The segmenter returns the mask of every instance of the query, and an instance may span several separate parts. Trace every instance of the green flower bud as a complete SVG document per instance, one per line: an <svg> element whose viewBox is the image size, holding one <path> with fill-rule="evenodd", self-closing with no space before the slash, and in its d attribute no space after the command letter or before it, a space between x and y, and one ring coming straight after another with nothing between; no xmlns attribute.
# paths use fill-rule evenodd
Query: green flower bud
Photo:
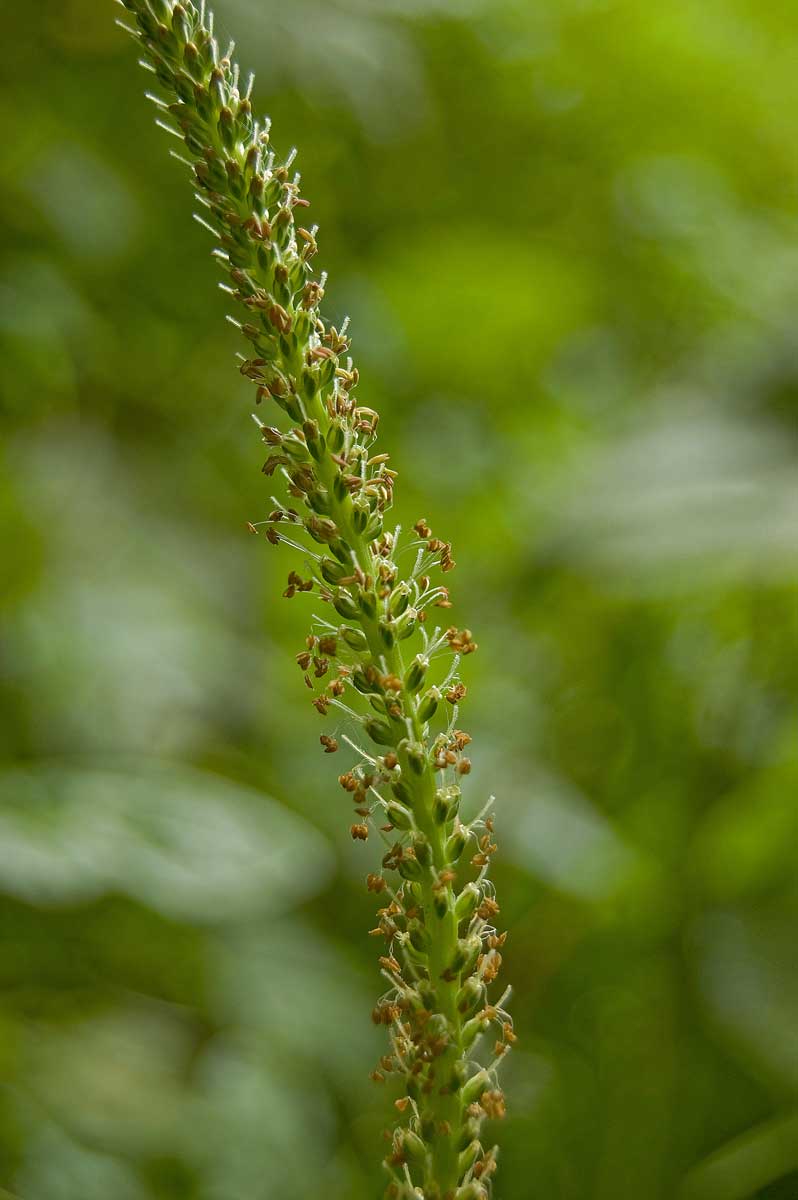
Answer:
<svg viewBox="0 0 798 1200"><path fill-rule="evenodd" d="M473 1044L478 1036L489 1028L490 1023L488 1019L483 1017L474 1017L463 1026L461 1037L464 1050L469 1049Z"/></svg>
<svg viewBox="0 0 798 1200"><path fill-rule="evenodd" d="M402 805L394 801L390 801L387 806L387 818L394 827L401 830L407 830L411 828L413 824L411 812Z"/></svg>
<svg viewBox="0 0 798 1200"><path fill-rule="evenodd" d="M257 257L258 263L265 277L263 282L268 285L273 283L273 271L274 265L268 250L264 246L259 246L257 250Z"/></svg>
<svg viewBox="0 0 798 1200"><path fill-rule="evenodd" d="M423 951L419 950L407 939L402 938L402 952L407 962L426 969L428 966L428 955Z"/></svg>
<svg viewBox="0 0 798 1200"><path fill-rule="evenodd" d="M316 392L316 381L313 372L306 368L302 370L301 381L301 389L304 397L311 402ZM282 296L277 298L282 300Z"/></svg>
<svg viewBox="0 0 798 1200"><path fill-rule="evenodd" d="M307 447L314 459L320 461L324 454L326 447L325 439L320 433L318 423L314 420L308 420L303 423L303 431L305 435Z"/></svg>
<svg viewBox="0 0 798 1200"><path fill-rule="evenodd" d="M172 14L172 27L180 41L184 43L190 40L192 31L190 27L186 12L182 4L175 4Z"/></svg>
<svg viewBox="0 0 798 1200"><path fill-rule="evenodd" d="M432 850L426 836L422 833L417 833L413 840L413 846L417 860L424 866L429 866L432 861Z"/></svg>
<svg viewBox="0 0 798 1200"><path fill-rule="evenodd" d="M462 1090L462 1102L464 1107L479 1100L480 1097L489 1085L489 1078L487 1073L484 1069L479 1071L464 1084Z"/></svg>
<svg viewBox="0 0 798 1200"><path fill-rule="evenodd" d="M375 594L371 591L366 591L360 588L357 598L358 606L365 617L370 620L375 619L377 608L377 602Z"/></svg>
<svg viewBox="0 0 798 1200"><path fill-rule="evenodd" d="M233 113L229 107L225 105L220 111L217 123L217 129L220 137L226 149L229 151L233 149L235 142L234 119Z"/></svg>
<svg viewBox="0 0 798 1200"><path fill-rule="evenodd" d="M332 510L330 499L328 492L323 488L316 487L307 491L307 501L309 506L317 513L324 515L329 515Z"/></svg>
<svg viewBox="0 0 798 1200"><path fill-rule="evenodd" d="M412 694L418 693L423 683L428 667L428 661L423 655L418 654L412 661L406 671L403 682L405 690Z"/></svg>
<svg viewBox="0 0 798 1200"><path fill-rule="evenodd" d="M404 640L411 636L415 631L417 627L417 614L416 610L412 608L408 608L403 616L402 620L397 625L397 631L396 635L399 640Z"/></svg>
<svg viewBox="0 0 798 1200"><path fill-rule="evenodd" d="M331 585L337 585L341 578L345 576L347 572L344 566L325 556L320 559L319 566L319 570L324 580Z"/></svg>
<svg viewBox="0 0 798 1200"><path fill-rule="evenodd" d="M472 934L460 940L454 956L456 960L462 958L462 966L458 968L462 974L467 975L472 971L483 949L481 939L478 935Z"/></svg>
<svg viewBox="0 0 798 1200"><path fill-rule="evenodd" d="M363 723L364 729L373 742L379 745L391 746L394 742L394 734L387 722L376 718L366 718Z"/></svg>
<svg viewBox="0 0 798 1200"><path fill-rule="evenodd" d="M485 986L474 976L470 976L463 984L458 993L456 1002L458 1010L463 1016L468 1016L484 1005L485 995Z"/></svg>
<svg viewBox="0 0 798 1200"><path fill-rule="evenodd" d="M431 1145L436 1135L435 1117L431 1114L422 1112L420 1119L420 1135L427 1145ZM430 1200L437 1200L433 1190ZM418 1200L418 1196L413 1196L411 1191L412 1200Z"/></svg>
<svg viewBox="0 0 798 1200"><path fill-rule="evenodd" d="M379 625L379 631L383 642L388 650L392 649L395 643L395 635L393 625L385 620L380 620Z"/></svg>
<svg viewBox="0 0 798 1200"><path fill-rule="evenodd" d="M286 454L290 456L295 462L307 462L307 449L304 443L299 440L296 436L289 434L283 438L283 448ZM309 473L311 468L307 468Z"/></svg>
<svg viewBox="0 0 798 1200"><path fill-rule="evenodd" d="M286 395L283 399L282 406L291 419L298 422L302 419L302 411L297 397L292 395ZM330 540L328 537L320 540Z"/></svg>
<svg viewBox="0 0 798 1200"><path fill-rule="evenodd" d="M349 626L341 626L339 629L339 635L346 644L351 649L358 652L362 652L368 648L368 643L365 635L362 630L353 628ZM353 675L353 683L358 686Z"/></svg>
<svg viewBox="0 0 798 1200"><path fill-rule="evenodd" d="M412 770L418 775L423 775L427 761L424 747L416 744L410 744L406 751L409 764Z"/></svg>
<svg viewBox="0 0 798 1200"><path fill-rule="evenodd" d="M211 99L216 110L220 110L226 102L227 96L223 73L220 68L216 67L211 73L210 82L210 93Z"/></svg>
<svg viewBox="0 0 798 1200"><path fill-rule="evenodd" d="M409 585L402 580L393 591L389 600L389 608L392 615L397 617L403 614L409 605L411 592Z"/></svg>
<svg viewBox="0 0 798 1200"><path fill-rule="evenodd" d="M481 1149L479 1141L475 1138L465 1150L461 1152L458 1158L458 1167L460 1175L464 1174L472 1167L480 1153Z"/></svg>
<svg viewBox="0 0 798 1200"><path fill-rule="evenodd" d="M472 916L480 902L481 898L481 891L477 884L473 882L469 882L465 886L455 901L455 914L459 922L468 919Z"/></svg>
<svg viewBox="0 0 798 1200"><path fill-rule="evenodd" d="M454 1200L487 1200L488 1194L484 1187L475 1181L471 1181L456 1191Z"/></svg>
<svg viewBox="0 0 798 1200"><path fill-rule="evenodd" d="M353 508L352 522L356 532L360 534L364 532L368 519L368 511L356 504Z"/></svg>
<svg viewBox="0 0 798 1200"><path fill-rule="evenodd" d="M478 1137L480 1129L480 1122L475 1119L469 1119L464 1124L456 1143L457 1151L465 1150L473 1140ZM459 1191L456 1195L460 1195Z"/></svg>
<svg viewBox="0 0 798 1200"><path fill-rule="evenodd" d="M426 1008L421 996L417 987L407 989L404 994L406 1000L413 1012L417 1013ZM405 949L409 943L404 943Z"/></svg>
<svg viewBox="0 0 798 1200"><path fill-rule="evenodd" d="M314 540L322 544L331 542L337 536L338 532L337 528L331 520L311 514L304 522L306 528Z"/></svg>
<svg viewBox="0 0 798 1200"><path fill-rule="evenodd" d="M429 980L421 980L417 985L418 992L424 1006L428 1011L433 1011L436 1004L436 995L434 987Z"/></svg>
<svg viewBox="0 0 798 1200"><path fill-rule="evenodd" d="M357 620L359 616L358 608L351 596L346 590L341 589L333 596L333 605L339 615L348 620Z"/></svg>
<svg viewBox="0 0 798 1200"><path fill-rule="evenodd" d="M344 445L345 438L344 429L340 423L336 421L329 426L328 433L328 445L331 452L336 454L340 452ZM333 360L327 360L328 362Z"/></svg>
<svg viewBox="0 0 798 1200"><path fill-rule="evenodd" d="M450 1035L449 1024L444 1014L440 1013L433 1013L426 1024L425 1033L432 1039L444 1038L448 1039Z"/></svg>
<svg viewBox="0 0 798 1200"><path fill-rule="evenodd" d="M318 370L319 387L323 389L327 388L333 381L339 360L335 357L323 360ZM342 433L338 449L342 448L344 441Z"/></svg>
<svg viewBox="0 0 798 1200"><path fill-rule="evenodd" d="M464 1060L460 1059L453 1063L448 1083L451 1090L459 1092L463 1086L466 1080L468 1072L468 1066Z"/></svg>
<svg viewBox="0 0 798 1200"><path fill-rule="evenodd" d="M397 800L412 810L413 804L413 799L411 790L406 781L400 778L392 782L392 790Z"/></svg>
<svg viewBox="0 0 798 1200"><path fill-rule="evenodd" d="M420 863L413 857L406 855L397 862L397 869L402 877L406 879L415 881L421 879L423 875L423 870Z"/></svg>
<svg viewBox="0 0 798 1200"><path fill-rule="evenodd" d="M461 789L456 785L451 785L437 790L434 807L434 817L437 824L444 825L454 818L458 814L461 796Z"/></svg>
<svg viewBox="0 0 798 1200"><path fill-rule="evenodd" d="M464 826L458 826L446 842L445 851L445 856L448 864L453 865L457 863L462 855L467 843L468 837Z"/></svg>
<svg viewBox="0 0 798 1200"><path fill-rule="evenodd" d="M369 541L379 538L382 535L384 524L381 514L374 514L369 519L364 529L364 537Z"/></svg>
<svg viewBox="0 0 798 1200"><path fill-rule="evenodd" d="M299 310L294 317L293 329L299 342L303 344L307 341L311 330L313 319L310 314L303 310ZM294 279L293 274L288 283L287 288L289 298L293 300L293 294L297 289L299 281ZM315 373L314 380L314 391L318 391L319 385L318 371Z"/></svg>
<svg viewBox="0 0 798 1200"><path fill-rule="evenodd" d="M441 694L437 687L431 687L421 700L418 709L418 716L422 723L427 723L434 715L440 703Z"/></svg>
<svg viewBox="0 0 798 1200"><path fill-rule="evenodd" d="M423 924L417 918L413 918L408 924L407 929L410 941L416 950L425 954L428 953L431 943L431 937L429 932Z"/></svg>
<svg viewBox="0 0 798 1200"><path fill-rule="evenodd" d="M402 1136L403 1149L409 1160L421 1163L424 1161L427 1155L427 1147L420 1137L413 1131L405 1129Z"/></svg>
<svg viewBox="0 0 798 1200"><path fill-rule="evenodd" d="M343 475L339 474L335 476L333 483L333 491L335 496L339 503L344 501L348 494L348 490Z"/></svg>
<svg viewBox="0 0 798 1200"><path fill-rule="evenodd" d="M193 82L187 72L182 71L178 71L175 75L173 86L178 97L185 103L189 103L193 96ZM200 170L204 172L210 169L207 163L198 163L195 168L201 179ZM213 171L213 176L216 181L221 182L218 171Z"/></svg>

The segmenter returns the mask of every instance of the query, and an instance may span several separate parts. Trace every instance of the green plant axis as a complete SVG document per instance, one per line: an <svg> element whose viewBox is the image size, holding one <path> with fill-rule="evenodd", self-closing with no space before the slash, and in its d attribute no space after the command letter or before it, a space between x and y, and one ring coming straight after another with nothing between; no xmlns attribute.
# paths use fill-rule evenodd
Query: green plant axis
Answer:
<svg viewBox="0 0 798 1200"><path fill-rule="evenodd" d="M385 454L373 452L379 415L355 400L359 373L350 361L347 331L326 326L319 312L327 278L315 275L316 229L299 225L295 215L307 207L289 159L279 160L271 148L268 124L255 121L250 100L252 82L242 89L232 47L220 54L211 16L188 0L120 0L136 21L129 31L143 49L142 64L157 77L159 122L183 142L205 223L218 242L214 253L245 320L234 320L252 347L240 369L257 387L257 400L273 402L293 424L287 431L255 419L270 451L263 472L280 480L298 509L276 498L269 517L250 526L274 544L294 548L310 566L308 579L291 570L284 595L309 592L325 605L332 619L317 617L297 661L319 713L338 717L357 761L338 778L356 806L351 836L363 841L376 831L387 844L380 873L368 874L367 888L385 899L374 934L387 942L379 964L388 986L372 1016L389 1031L391 1045L372 1077L397 1077L403 1092L395 1104L400 1115L385 1162L391 1200L480 1200L490 1195L497 1151L481 1142L482 1121L504 1115L504 1102L495 1069L515 1040L504 999L489 1003L488 989L498 974L504 937L493 923L499 911L487 873L494 846L492 818L460 819L461 782L470 773L469 736L456 726L466 688L459 678L460 659L477 648L469 629L428 627L427 616L451 605L442 577L454 567L450 547L419 520L409 541L384 526L396 479ZM400 545L416 549L413 570L400 572L396 556ZM339 751L339 739L326 733L319 739L327 754ZM494 1046L479 1058L479 1043L494 1028Z"/></svg>

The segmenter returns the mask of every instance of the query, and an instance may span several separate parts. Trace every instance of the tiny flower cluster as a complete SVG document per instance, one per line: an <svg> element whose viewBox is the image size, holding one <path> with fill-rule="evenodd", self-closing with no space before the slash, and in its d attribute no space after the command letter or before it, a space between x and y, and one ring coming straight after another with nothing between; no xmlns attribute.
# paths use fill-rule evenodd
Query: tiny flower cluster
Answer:
<svg viewBox="0 0 798 1200"><path fill-rule="evenodd" d="M267 450L263 474L281 481L286 500L272 498L272 511L249 529L300 553L306 568L290 570L283 595L289 599L310 592L324 607L295 660L318 714L337 717L336 736L324 732L319 738L324 754L337 753L343 741L356 759L338 778L354 804L351 838L366 841L374 831L384 841L381 870L367 876L366 889L382 898L373 935L385 943L379 963L386 987L371 1015L390 1032L390 1048L373 1073L374 1080L399 1079L398 1126L386 1134L390 1200L482 1200L489 1196L497 1152L481 1141L482 1122L504 1117L504 1101L495 1070L515 1040L505 995L493 1002L487 991L498 975L505 936L494 925L500 911L487 872L496 846L488 810L467 823L460 817L461 780L471 772L470 736L459 727L460 706L468 693L458 674L461 659L478 649L470 630L432 625L431 613L452 607L443 578L455 567L451 547L421 518L407 540L385 524L396 481L387 455L374 449L379 414L356 400L358 373L350 357L347 330L326 325L319 312L327 277L313 273L317 229L300 224L296 216L307 208L291 156L281 161L271 148L269 124L255 120L250 99L252 80L243 89L232 47L219 51L210 14L190 0L120 0L136 22L129 31L144 50L142 62L165 94L150 97L159 109L158 122L183 142L201 210L199 218L215 237L214 253L241 317L231 317L250 346L239 367L256 388L255 401L272 403L286 418L282 429L254 417ZM399 570L399 547L416 551L409 570ZM493 1046L480 1053L480 1044L493 1028Z"/></svg>

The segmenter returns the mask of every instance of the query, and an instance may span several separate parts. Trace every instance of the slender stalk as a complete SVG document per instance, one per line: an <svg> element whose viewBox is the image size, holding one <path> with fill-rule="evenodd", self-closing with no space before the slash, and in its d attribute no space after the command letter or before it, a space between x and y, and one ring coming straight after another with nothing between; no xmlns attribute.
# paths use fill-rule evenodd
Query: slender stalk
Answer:
<svg viewBox="0 0 798 1200"><path fill-rule="evenodd" d="M268 518L250 528L312 560L310 579L290 571L284 596L312 592L330 611L331 620L317 618L297 661L319 714L344 713L338 735L356 750L357 761L338 778L356 806L352 837L364 841L376 827L387 843L380 873L368 874L367 888L385 899L374 934L387 940L380 966L388 986L371 1015L390 1032L391 1046L372 1076L379 1082L391 1073L402 1083L386 1166L391 1200L481 1200L489 1195L497 1150L484 1148L480 1136L482 1121L505 1114L495 1068L515 1039L503 1001L489 1004L486 990L498 974L504 937L492 925L499 910L486 874L494 846L490 816L463 823L460 814L461 783L472 767L465 751L472 738L456 726L466 688L459 676L460 659L477 649L470 631L451 627L427 633L429 612L451 607L447 587L437 578L454 568L450 544L434 536L423 518L414 527L415 566L403 575L396 561L401 532L384 527L396 477L385 454L373 452L378 415L355 400L358 374L349 357L346 330L326 326L319 312L326 279L313 273L317 229L298 225L295 214L307 208L290 165L271 150L268 123L257 123L231 47L221 53L214 38L212 16L189 0L119 0L135 20L129 31L143 50L142 65L155 76L159 122L183 141L204 222L213 233L225 287L245 317L235 321L252 347L240 370L293 424L286 431L255 419L270 451L263 472L280 477L299 510L278 499ZM476 1057L477 1042L494 1025L498 1035L484 1065ZM324 733L319 740L326 753L339 751L339 738Z"/></svg>

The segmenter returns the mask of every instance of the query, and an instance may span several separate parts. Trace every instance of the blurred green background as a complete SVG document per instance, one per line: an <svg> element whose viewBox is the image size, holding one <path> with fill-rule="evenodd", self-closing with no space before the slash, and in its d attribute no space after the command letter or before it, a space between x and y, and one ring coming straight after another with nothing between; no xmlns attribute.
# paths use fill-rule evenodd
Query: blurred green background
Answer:
<svg viewBox="0 0 798 1200"><path fill-rule="evenodd" d="M362 401L382 410L382 442L400 470L398 519L425 517L456 545L455 618L478 634L466 727L476 736L470 804L497 795L500 891L520 1045L505 1068L511 1111L503 1126L499 1200L788 1200L798 1198L798 589L798 27L794 5L777 0L217 0L220 35L234 33L280 147L296 146L330 278L328 316L352 315ZM381 1194L381 1136L393 1096L367 1079L383 1041L368 1019L379 984L364 877L377 851L348 839L349 808L317 743L322 728L293 665L311 610L279 599L290 561L244 531L269 505L258 445L206 233L192 221L189 186L142 96L146 83L109 0L41 0L5 10L0 155L3 655L0 664L0 1186L22 1200L369 1200Z"/></svg>

